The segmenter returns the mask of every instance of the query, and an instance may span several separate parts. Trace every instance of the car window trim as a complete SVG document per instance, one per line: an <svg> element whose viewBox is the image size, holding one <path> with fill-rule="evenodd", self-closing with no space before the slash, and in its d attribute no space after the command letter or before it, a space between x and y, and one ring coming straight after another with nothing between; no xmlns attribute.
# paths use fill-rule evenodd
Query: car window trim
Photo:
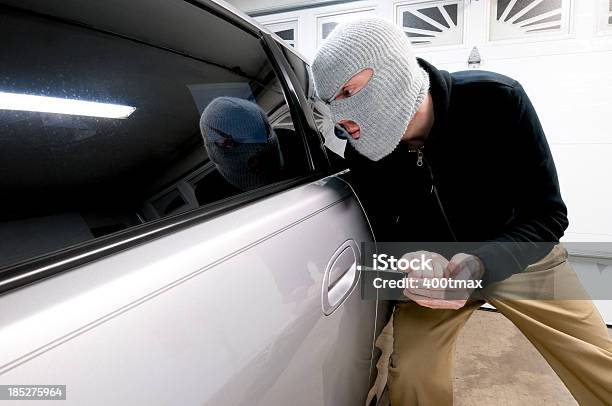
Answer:
<svg viewBox="0 0 612 406"><path fill-rule="evenodd" d="M13 290L131 248L174 233L204 222L262 199L320 179L324 176L319 171L303 176L269 185L215 202L190 211L166 217L131 227L121 231L27 259L15 263L0 267L0 295Z"/></svg>
<svg viewBox="0 0 612 406"><path fill-rule="evenodd" d="M287 71L282 67L278 57L279 51L276 47L275 41L270 42L270 35L261 31L260 42L276 75L278 78L284 93L285 100L288 105L294 126L300 135L305 149L307 162L309 170L313 171L316 169L304 128L303 112L300 110L299 102L295 87L290 79Z"/></svg>
<svg viewBox="0 0 612 406"><path fill-rule="evenodd" d="M278 76L284 87L285 94L289 96L288 104L291 109L294 110L298 118L299 128L304 143L308 151L308 155L309 163L313 170L320 170L326 173L330 173L331 169L324 145L322 137L316 126L313 114L307 102L305 94L295 73L281 50L282 45L270 34L261 30L261 41Z"/></svg>

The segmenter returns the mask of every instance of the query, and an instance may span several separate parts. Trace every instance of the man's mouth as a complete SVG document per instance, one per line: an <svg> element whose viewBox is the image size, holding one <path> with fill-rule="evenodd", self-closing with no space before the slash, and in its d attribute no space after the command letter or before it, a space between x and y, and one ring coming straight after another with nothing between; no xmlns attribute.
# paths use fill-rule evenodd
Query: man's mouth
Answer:
<svg viewBox="0 0 612 406"><path fill-rule="evenodd" d="M355 140L359 139L360 135L360 130L359 126L355 123L351 121L345 120L341 120L335 125L342 128L343 135L345 138L347 133L351 138ZM351 132L350 128L354 128Z"/></svg>

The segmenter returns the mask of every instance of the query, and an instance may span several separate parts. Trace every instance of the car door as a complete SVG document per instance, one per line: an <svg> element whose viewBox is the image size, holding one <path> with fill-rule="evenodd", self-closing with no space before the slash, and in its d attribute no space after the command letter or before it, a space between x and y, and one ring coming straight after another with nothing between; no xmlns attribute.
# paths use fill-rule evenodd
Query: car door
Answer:
<svg viewBox="0 0 612 406"><path fill-rule="evenodd" d="M331 172L350 185L352 181L347 163L344 159L344 152L347 141L336 137L334 129L335 125L331 117L331 113L327 104L318 97L315 91L311 70L308 58L298 52L289 44L279 37L277 59L282 60L289 80L294 84L298 101L304 111L308 129L317 134L319 141L322 136L326 160L329 164ZM393 308L392 302L377 299L376 315L374 325L374 337L378 337L386 324L389 322ZM382 353L380 348L374 346L373 351L370 379L370 384L374 384L378 371L375 364ZM368 297L364 290L362 290L362 297ZM355 197L359 202L359 196L352 190ZM366 255L362 252L362 258ZM378 292L374 293L378 298Z"/></svg>
<svg viewBox="0 0 612 406"><path fill-rule="evenodd" d="M360 299L360 243L373 239L366 218L349 185L329 172L309 125L293 83L256 28L212 3L205 5L176 1L45 2L5 0L2 5L3 60L0 159L3 164L0 234L0 385L60 385L67 404L344 405L362 404L369 386L377 302ZM245 145L265 144L265 153L247 161L215 159L215 154ZM266 142L259 141L258 128L266 128ZM1 399L17 400L4 391Z"/></svg>

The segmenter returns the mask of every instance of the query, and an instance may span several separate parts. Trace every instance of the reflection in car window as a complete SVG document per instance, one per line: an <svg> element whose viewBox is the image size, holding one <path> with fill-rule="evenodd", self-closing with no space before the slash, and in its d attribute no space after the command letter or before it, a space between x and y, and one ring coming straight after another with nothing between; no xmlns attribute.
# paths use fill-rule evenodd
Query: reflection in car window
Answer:
<svg viewBox="0 0 612 406"><path fill-rule="evenodd" d="M282 179L283 159L275 132L271 127L263 110L255 103L239 98L227 96L223 96L215 99L208 104L201 117L200 126L207 154L209 158L223 178L239 191L246 191L269 184Z"/></svg>
<svg viewBox="0 0 612 406"><path fill-rule="evenodd" d="M167 49L188 49L179 43L164 48L50 19L13 8L3 8L3 23L0 28L3 41L2 64L3 73L0 78L0 152L2 203L0 222L0 266L86 241L167 216L187 211L270 183L305 174L307 170L303 144L297 135L279 83L258 39L227 23L228 41L237 41L241 49L247 47L244 57L203 51L201 56L186 55ZM220 19L194 7L192 11L203 14L200 29L207 26L206 18L218 29ZM231 53L234 47L227 42L218 52ZM230 151L239 152L240 157L222 154ZM201 121L208 126L204 133L200 128Z"/></svg>

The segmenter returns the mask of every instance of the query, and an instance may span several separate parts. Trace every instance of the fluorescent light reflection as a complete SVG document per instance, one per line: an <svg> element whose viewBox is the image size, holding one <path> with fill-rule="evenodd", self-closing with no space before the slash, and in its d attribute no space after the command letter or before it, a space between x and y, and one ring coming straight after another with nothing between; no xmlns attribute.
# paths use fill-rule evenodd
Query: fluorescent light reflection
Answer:
<svg viewBox="0 0 612 406"><path fill-rule="evenodd" d="M13 93L0 92L0 109L5 110L12 110L51 113L85 116L124 119L129 117L136 109L135 107L121 105L69 99Z"/></svg>

